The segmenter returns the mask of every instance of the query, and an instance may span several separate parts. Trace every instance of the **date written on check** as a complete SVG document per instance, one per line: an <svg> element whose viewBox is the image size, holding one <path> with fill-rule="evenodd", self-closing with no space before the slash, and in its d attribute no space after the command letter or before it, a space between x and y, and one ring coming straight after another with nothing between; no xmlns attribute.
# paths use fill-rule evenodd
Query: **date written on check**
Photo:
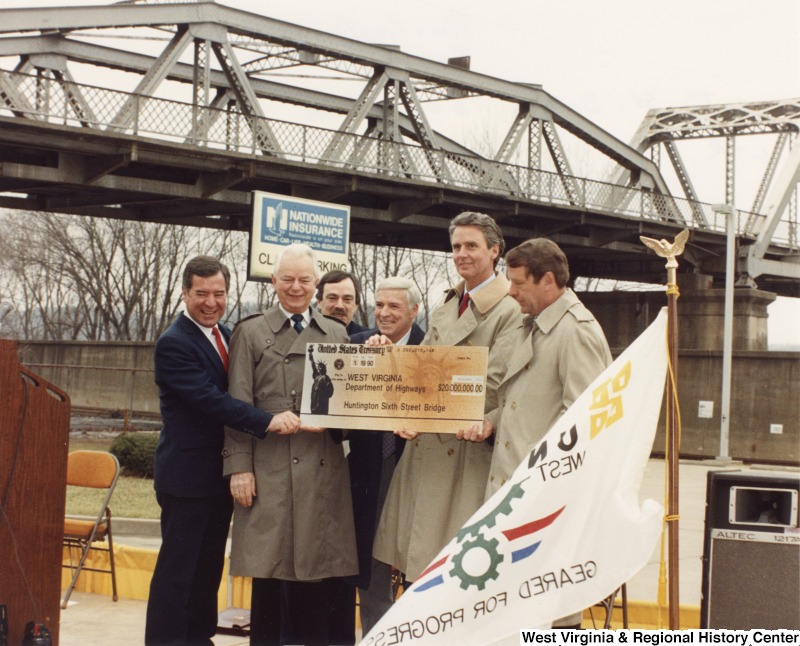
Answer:
<svg viewBox="0 0 800 646"><path fill-rule="evenodd" d="M453 433L483 421L485 403L487 348L455 346L385 346L375 347L352 344L335 344L315 343L307 345L300 421L305 425L332 428L393 431L400 428L420 432Z"/></svg>

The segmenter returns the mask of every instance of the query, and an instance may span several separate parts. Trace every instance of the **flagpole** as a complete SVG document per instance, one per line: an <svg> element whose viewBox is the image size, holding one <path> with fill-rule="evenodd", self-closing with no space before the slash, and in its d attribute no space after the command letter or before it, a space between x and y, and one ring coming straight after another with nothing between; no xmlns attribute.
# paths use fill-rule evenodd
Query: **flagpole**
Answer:
<svg viewBox="0 0 800 646"><path fill-rule="evenodd" d="M669 467L668 488L669 493L668 500L668 576L669 626L671 630L679 630L680 616L679 584L679 438L677 402L678 342L677 300L680 295L676 280L676 267L669 267L669 261L667 267L668 348L669 364L667 387L667 418L669 426L667 430Z"/></svg>
<svg viewBox="0 0 800 646"><path fill-rule="evenodd" d="M668 506L666 518L668 533L668 607L669 629L674 630L680 629L679 566L679 454L680 446L679 413L677 395L678 341L678 324L677 301L679 294L676 275L678 265L676 257L682 253L689 233L687 229L677 235L673 243L663 240L656 240L640 236L641 241L660 256L666 258L667 280L666 290L668 320L667 324L668 368L666 402L667 417L666 421L668 480Z"/></svg>

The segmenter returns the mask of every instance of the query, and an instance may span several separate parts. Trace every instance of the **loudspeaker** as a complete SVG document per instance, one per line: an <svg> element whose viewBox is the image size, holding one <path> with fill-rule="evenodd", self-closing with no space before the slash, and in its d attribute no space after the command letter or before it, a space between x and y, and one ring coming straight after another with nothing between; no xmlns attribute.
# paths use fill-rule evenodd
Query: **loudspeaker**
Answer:
<svg viewBox="0 0 800 646"><path fill-rule="evenodd" d="M703 561L701 628L752 629L800 629L800 529L798 525L798 500L800 496L800 475L792 473L725 471L710 471L707 476L707 489Z"/></svg>

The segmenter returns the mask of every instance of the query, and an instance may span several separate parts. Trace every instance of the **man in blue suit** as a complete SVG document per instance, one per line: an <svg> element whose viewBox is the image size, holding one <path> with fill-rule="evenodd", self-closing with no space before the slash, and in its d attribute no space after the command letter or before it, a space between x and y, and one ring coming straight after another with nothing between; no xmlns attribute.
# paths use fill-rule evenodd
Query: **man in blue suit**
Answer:
<svg viewBox="0 0 800 646"><path fill-rule="evenodd" d="M395 466L403 451L405 440L392 433L375 431L350 431L348 438L351 450L348 455L359 567L359 574L355 581L359 591L362 631L365 636L394 602L391 566L371 558L376 528ZM375 335L383 335L395 345L420 345L425 333L414 321L418 312L421 294L412 281L402 277L389 277L378 282L375 294L375 316L377 327L352 335L351 343L363 343Z"/></svg>
<svg viewBox="0 0 800 646"><path fill-rule="evenodd" d="M162 542L151 584L146 617L145 642L148 646L171 644L211 644L217 625L217 595L224 563L225 548L233 505L228 483L222 474L222 454L225 424L260 438L277 428L297 428L300 419L291 413L273 416L227 395L227 347L230 331L219 322L225 312L230 279L229 268L210 256L197 256L188 262L183 273L182 290L185 310L159 338L155 348L155 381L158 386L163 425L155 457L155 490L161 513Z"/></svg>

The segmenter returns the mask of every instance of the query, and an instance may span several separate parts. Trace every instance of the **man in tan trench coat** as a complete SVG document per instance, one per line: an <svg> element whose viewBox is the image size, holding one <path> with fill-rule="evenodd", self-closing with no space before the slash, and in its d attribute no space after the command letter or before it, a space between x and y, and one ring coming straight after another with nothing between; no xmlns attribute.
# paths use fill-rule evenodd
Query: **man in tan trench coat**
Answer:
<svg viewBox="0 0 800 646"><path fill-rule="evenodd" d="M506 260L511 287L510 294L520 305L523 314L527 315L517 330L505 340L505 351L498 355L507 365L499 370L505 375L498 389L498 408L488 414L484 426L486 432L495 429L495 443L486 495L487 499L501 488L520 463L541 440L553 424L611 362L612 358L602 329L591 313L566 284L569 278L568 260L556 243L544 238L530 239L507 253ZM581 613L555 621L554 627L577 627L581 620Z"/></svg>
<svg viewBox="0 0 800 646"><path fill-rule="evenodd" d="M373 554L376 559L397 567L412 582L483 502L492 450L481 431L477 430L458 436L451 434L397 432L409 440L397 466L383 510L377 533ZM494 270L505 248L502 232L492 218L482 213L464 212L451 221L450 234L454 265L463 280L446 294L444 304L431 314L428 331L421 345L464 345L489 347L490 360L498 342L506 333L518 327L521 320L520 308L508 295L509 282L504 275ZM490 374L487 380L487 400L489 408L494 408L494 389L499 381Z"/></svg>
<svg viewBox="0 0 800 646"><path fill-rule="evenodd" d="M299 415L307 342L348 343L345 326L309 307L318 281L317 263L312 250L304 245L290 245L276 259L273 280L279 304L238 324L230 341L229 394L268 412L282 422L259 443L243 433L227 428L223 456L225 476L230 475L231 492L235 501L231 564L231 574L253 577L251 609L251 644L278 644L282 634L290 634L300 644L324 644L353 643L352 618L335 611L344 577L358 572L348 469L341 442L330 430L300 427ZM287 603L287 615L293 633L288 633L281 615L281 594Z"/></svg>

